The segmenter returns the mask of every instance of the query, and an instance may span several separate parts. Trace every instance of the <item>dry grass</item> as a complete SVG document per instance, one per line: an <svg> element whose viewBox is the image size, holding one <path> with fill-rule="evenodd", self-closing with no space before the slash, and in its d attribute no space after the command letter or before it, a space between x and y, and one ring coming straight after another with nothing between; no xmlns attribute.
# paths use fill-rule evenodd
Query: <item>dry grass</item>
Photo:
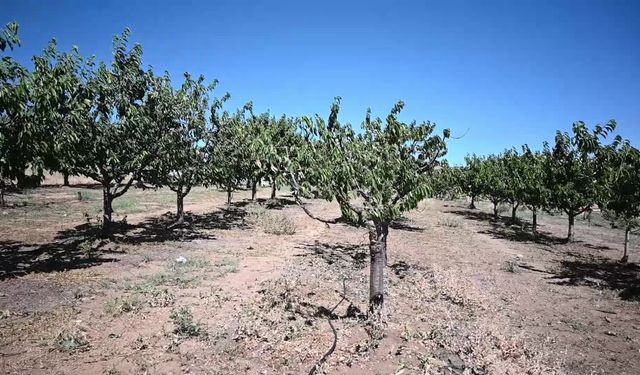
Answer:
<svg viewBox="0 0 640 375"><path fill-rule="evenodd" d="M260 229L267 234L282 235L292 235L296 233L296 226L294 222L281 211L265 209L265 206L257 204L251 204L246 207L247 217L246 219L249 224Z"/></svg>

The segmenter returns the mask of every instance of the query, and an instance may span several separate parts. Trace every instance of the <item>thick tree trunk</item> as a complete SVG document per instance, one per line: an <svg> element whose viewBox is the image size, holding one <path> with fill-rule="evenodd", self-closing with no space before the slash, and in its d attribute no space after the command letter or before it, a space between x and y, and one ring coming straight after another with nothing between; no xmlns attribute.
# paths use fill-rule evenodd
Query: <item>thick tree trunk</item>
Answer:
<svg viewBox="0 0 640 375"><path fill-rule="evenodd" d="M110 190L109 186L105 185L103 188L103 212L102 233L103 237L107 237L111 234L112 226L112 215L113 211L112 206L113 197Z"/></svg>
<svg viewBox="0 0 640 375"><path fill-rule="evenodd" d="M177 218L176 223L179 224L183 224L184 222L184 194L183 194L181 189L178 189L180 190L176 192L177 203L176 218Z"/></svg>
<svg viewBox="0 0 640 375"><path fill-rule="evenodd" d="M3 181L0 176L0 207L4 207L6 206L5 197L5 186L4 181Z"/></svg>
<svg viewBox="0 0 640 375"><path fill-rule="evenodd" d="M233 189L229 188L227 190L227 204L230 205L232 200L232 190Z"/></svg>
<svg viewBox="0 0 640 375"><path fill-rule="evenodd" d="M494 201L493 204L493 210L494 220L496 220L497 221L499 217L498 210L497 205L498 207L498 202Z"/></svg>
<svg viewBox="0 0 640 375"><path fill-rule="evenodd" d="M254 179L252 182L251 187L251 201L255 201L256 197L257 189L257 180Z"/></svg>
<svg viewBox="0 0 640 375"><path fill-rule="evenodd" d="M16 184L18 189L21 189L25 187L26 177L24 173L19 173L16 178Z"/></svg>
<svg viewBox="0 0 640 375"><path fill-rule="evenodd" d="M537 233L537 212L535 208L533 211L532 209L532 231L534 234Z"/></svg>
<svg viewBox="0 0 640 375"><path fill-rule="evenodd" d="M63 186L69 186L69 173L67 172L63 172Z"/></svg>
<svg viewBox="0 0 640 375"><path fill-rule="evenodd" d="M372 318L380 319L382 314L382 309L384 305L384 272L386 267L388 227L388 223L376 223L375 229L371 229L369 233L370 267L370 283L369 306L369 313Z"/></svg>
<svg viewBox="0 0 640 375"><path fill-rule="evenodd" d="M514 205L512 203L512 210L511 221L514 222L516 221L516 217L517 211L518 208L520 203L518 203Z"/></svg>
<svg viewBox="0 0 640 375"><path fill-rule="evenodd" d="M627 263L628 259L628 252L629 232L630 230L629 227L625 228L625 232L624 245L623 256L621 260L621 263Z"/></svg>
<svg viewBox="0 0 640 375"><path fill-rule="evenodd" d="M566 241L571 243L574 239L574 230L575 216L573 211L569 211L568 213L569 217L569 221L567 237Z"/></svg>
<svg viewBox="0 0 640 375"><path fill-rule="evenodd" d="M471 209L476 209L475 202L475 195L471 195L471 202L468 208Z"/></svg>
<svg viewBox="0 0 640 375"><path fill-rule="evenodd" d="M276 181L274 178L271 182L271 189L272 187L271 194L271 199L275 199L276 197L277 186Z"/></svg>

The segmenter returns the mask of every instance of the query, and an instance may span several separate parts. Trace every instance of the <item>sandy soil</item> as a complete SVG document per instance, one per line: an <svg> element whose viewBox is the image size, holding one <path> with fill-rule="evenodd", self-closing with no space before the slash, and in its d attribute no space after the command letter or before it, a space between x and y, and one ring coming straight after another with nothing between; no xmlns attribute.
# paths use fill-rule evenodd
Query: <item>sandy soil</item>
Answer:
<svg viewBox="0 0 640 375"><path fill-rule="evenodd" d="M99 192L83 187L48 187L10 198L11 207L0 210L0 371L7 374L307 374L333 344L332 325L338 334L335 350L315 373L352 374L640 374L640 269L634 241L628 266L615 262L621 257L620 231L579 221L576 242L564 245L560 240L566 231L563 218L542 216L540 237L527 236L526 223L511 226L490 221L488 210L467 210L463 202L427 201L392 227L389 242L388 294L384 326L372 326L365 321L368 286L368 238L364 230L336 224L329 227L307 216L283 194L267 208L247 203L247 192L236 192L232 207L224 206L224 193L199 188L185 201L191 226L170 229L173 198L169 192L132 190L116 206L117 217L127 222L110 242L96 239L95 225L99 211ZM335 218L340 212L334 204L314 200L309 208L320 217ZM274 234L279 227L296 230L294 234ZM266 189L258 197L268 197Z"/></svg>

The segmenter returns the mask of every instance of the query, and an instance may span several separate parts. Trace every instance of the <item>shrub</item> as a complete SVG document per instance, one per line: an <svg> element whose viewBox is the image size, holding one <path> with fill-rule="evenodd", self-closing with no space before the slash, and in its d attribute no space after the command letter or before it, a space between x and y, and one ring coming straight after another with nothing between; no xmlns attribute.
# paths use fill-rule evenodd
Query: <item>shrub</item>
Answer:
<svg viewBox="0 0 640 375"><path fill-rule="evenodd" d="M185 307L181 307L180 309L172 311L170 318L175 326L174 331L175 334L182 338L203 336L205 334L205 330L198 324L193 321L193 316L190 310Z"/></svg>
<svg viewBox="0 0 640 375"><path fill-rule="evenodd" d="M62 351L68 352L72 352L77 350L82 349L87 347L89 343L85 332L81 329L77 327L69 328L60 331L55 338L54 344L56 348Z"/></svg>
<svg viewBox="0 0 640 375"><path fill-rule="evenodd" d="M133 312L137 311L142 307L142 303L137 296L126 296L124 297L117 297L114 299L107 302L105 307L105 311L109 314L113 316L117 316L129 312Z"/></svg>
<svg viewBox="0 0 640 375"><path fill-rule="evenodd" d="M515 273L521 272L520 271L520 270L517 259L510 259L505 262L503 266L503 269L508 272Z"/></svg>
<svg viewBox="0 0 640 375"><path fill-rule="evenodd" d="M461 225L460 221L455 218L450 217L446 217L444 218L439 220L438 223L439 226L443 226L451 228L457 228Z"/></svg>
<svg viewBox="0 0 640 375"><path fill-rule="evenodd" d="M269 211L263 206L256 204L251 204L247 206L247 222L253 226L261 229L265 233L279 235L291 235L296 233L296 224L283 213L278 211Z"/></svg>

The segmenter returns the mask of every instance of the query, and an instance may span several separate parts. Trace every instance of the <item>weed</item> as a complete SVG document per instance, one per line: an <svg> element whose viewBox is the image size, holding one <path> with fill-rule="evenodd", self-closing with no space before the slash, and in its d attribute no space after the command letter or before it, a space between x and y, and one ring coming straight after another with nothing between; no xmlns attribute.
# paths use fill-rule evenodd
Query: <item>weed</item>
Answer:
<svg viewBox="0 0 640 375"><path fill-rule="evenodd" d="M294 222L289 218L280 212L273 212L266 216L265 216L261 224L263 231L268 234L281 235L291 235L295 234L296 230L296 226Z"/></svg>
<svg viewBox="0 0 640 375"><path fill-rule="evenodd" d="M166 273L159 273L152 275L149 279L150 283L155 286L165 285L170 286L172 285L177 286L182 289L186 288L195 284L195 278L185 276L181 273L177 273L176 275L170 275Z"/></svg>
<svg viewBox="0 0 640 375"><path fill-rule="evenodd" d="M72 352L77 350L86 348L89 345L86 335L84 331L77 327L74 327L69 329L65 329L59 332L55 339L54 344L56 348L62 351L68 352Z"/></svg>
<svg viewBox="0 0 640 375"><path fill-rule="evenodd" d="M113 201L113 207L114 211L121 211L128 214L144 212L146 208L138 204L138 200L135 196L129 197L125 196L120 198Z"/></svg>
<svg viewBox="0 0 640 375"><path fill-rule="evenodd" d="M210 264L209 260L199 257L191 257L189 258L182 258L187 260L179 261L172 261L170 267L174 271L179 271L186 272L191 271L202 268L208 267Z"/></svg>
<svg viewBox="0 0 640 375"><path fill-rule="evenodd" d="M126 290L134 293L141 294L148 294L153 293L156 289L156 284L155 286L152 282L146 281L142 282L136 283L125 283L124 288Z"/></svg>
<svg viewBox="0 0 640 375"><path fill-rule="evenodd" d="M503 270L508 271L506 272L516 273L520 272L520 269L518 264L518 260L514 258L506 261L503 266Z"/></svg>
<svg viewBox="0 0 640 375"><path fill-rule="evenodd" d="M88 240L84 240L78 244L78 250L84 254L87 258L93 258L94 255L96 250L97 250L101 243L100 241Z"/></svg>
<svg viewBox="0 0 640 375"><path fill-rule="evenodd" d="M165 288L159 290L157 289L152 292L148 304L152 307L165 307L173 305L175 301L175 296L168 291L169 290Z"/></svg>
<svg viewBox="0 0 640 375"><path fill-rule="evenodd" d="M134 312L139 310L142 306L142 301L136 296L126 296L124 297L117 297L114 299L108 301L105 306L105 311L109 314L113 316L117 316L129 312Z"/></svg>
<svg viewBox="0 0 640 375"><path fill-rule="evenodd" d="M175 326L174 333L180 337L184 338L191 337L197 337L205 335L205 331L201 325L193 321L193 316L190 310L186 307L182 307L179 309L173 310L170 316L170 318Z"/></svg>
<svg viewBox="0 0 640 375"><path fill-rule="evenodd" d="M452 228L457 228L461 226L461 224L459 220L455 218L450 217L446 217L438 221L438 225L441 226Z"/></svg>
<svg viewBox="0 0 640 375"><path fill-rule="evenodd" d="M218 269L220 272L220 276L221 276L228 273L234 273L238 272L238 262L236 259L230 258L224 258L215 262L214 264Z"/></svg>
<svg viewBox="0 0 640 375"><path fill-rule="evenodd" d="M144 253L143 256L143 263L148 263L152 261L153 259L152 255L149 253Z"/></svg>
<svg viewBox="0 0 640 375"><path fill-rule="evenodd" d="M146 277L144 281L133 283L127 283L123 286L125 290L140 294L153 294L158 286L177 286L182 289L195 285L196 278L184 276L182 272L177 272L174 275L163 272L159 272Z"/></svg>
<svg viewBox="0 0 640 375"><path fill-rule="evenodd" d="M260 228L265 233L279 235L291 235L296 233L296 226L293 221L281 212L268 211L265 207L257 204L249 204L246 209L247 214L246 218L247 222L253 226Z"/></svg>

